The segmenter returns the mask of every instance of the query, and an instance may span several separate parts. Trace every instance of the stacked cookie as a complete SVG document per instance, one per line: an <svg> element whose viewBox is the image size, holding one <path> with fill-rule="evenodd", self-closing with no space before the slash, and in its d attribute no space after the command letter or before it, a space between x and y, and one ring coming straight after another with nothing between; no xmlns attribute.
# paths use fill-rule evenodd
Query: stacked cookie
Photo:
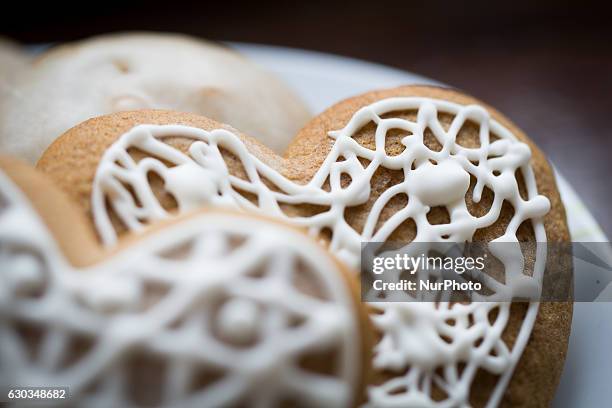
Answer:
<svg viewBox="0 0 612 408"><path fill-rule="evenodd" d="M512 123L488 105L455 91L430 87L404 87L363 94L336 104L306 124L295 136L281 157L246 130L195 114L170 110L131 110L90 119L70 129L54 141L37 163L37 174L5 160L0 186L3 260L12 272L5 275L9 289L1 294L2 326L13 341L0 345L0 357L19 350L0 370L23 382L36 372L40 383L69 384L78 404L237 406L354 406L387 407L546 406L551 400L563 366L571 318L571 304L483 302L360 302L356 295L361 243L369 241L412 243L465 242L540 242L569 240L565 215L550 167L537 147ZM529 277L541 282L546 274L546 253L534 257ZM506 277L497 284L512 292L517 262L505 258ZM56 343L56 359L50 363L36 353L41 345ZM264 128L267 121L251 110L251 120ZM37 234L23 234L20 222Z"/></svg>
<svg viewBox="0 0 612 408"><path fill-rule="evenodd" d="M0 345L0 385L3 390L28 386L69 387L70 400L55 400L58 405L98 406L236 406L254 401L263 406L305 404L311 406L349 406L361 396L371 348L368 321L344 266L304 234L275 221L261 217L216 210L200 211L167 224L105 252L97 243L80 212L47 179L25 165L4 158L0 162L0 260L2 264L0 299L2 341Z"/></svg>
<svg viewBox="0 0 612 408"><path fill-rule="evenodd" d="M76 43L52 47L26 65L25 58L12 46L0 47L4 91L0 95L0 149L34 163L53 140L63 132L89 118L120 111L140 109L169 109L200 114L237 127L257 137L279 153L283 151L289 141L288 136L300 129L310 117L308 110L298 97L274 76L232 50L212 43L177 34L130 33L99 36Z"/></svg>

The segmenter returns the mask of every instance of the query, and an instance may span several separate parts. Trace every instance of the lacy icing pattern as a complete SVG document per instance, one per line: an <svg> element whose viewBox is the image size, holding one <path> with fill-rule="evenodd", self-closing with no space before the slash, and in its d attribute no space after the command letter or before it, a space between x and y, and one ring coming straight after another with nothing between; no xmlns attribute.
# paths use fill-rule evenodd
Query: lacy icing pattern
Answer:
<svg viewBox="0 0 612 408"><path fill-rule="evenodd" d="M523 258L520 250L497 250L494 242L518 242L516 232L524 220L532 223L537 243L547 241L542 218L550 209L550 202L538 192L530 162L531 152L528 145L519 141L509 130L490 117L488 110L476 105L464 106L447 101L416 97L399 97L378 101L357 111L343 129L329 133L335 142L321 167L306 185L293 182L251 154L236 135L223 129L209 131L178 125L138 125L121 137L105 153L97 170L92 193L92 209L99 234L107 245L118 239L109 210L130 230L140 230L144 224L171 216L158 200L147 177L151 171L162 178L166 190L176 198L180 212L207 205L248 209L279 217L306 228L315 236L325 229L331 231L330 250L350 265L358 266L361 241L386 241L394 230L407 220L413 220L418 231L413 243L470 242L476 231L494 224L499 218L504 200L512 205L514 212L503 235L493 241L490 249L505 267L506 282L488 281L498 291L519 291L527 281L531 290L540 290L546 255L545 248L539 249L532 277L523 274ZM381 313L371 317L384 336L375 349L374 366L398 373L396 377L369 391L370 406L456 407L469 405L470 388L478 370L484 370L499 377L488 403L493 406L499 402L531 332L539 305L530 304L513 348L505 344L501 336L510 316L510 305L506 303L439 304L438 303L374 303ZM371 181L379 167L402 172L403 180L389 188L376 198L362 230L354 229L344 217L345 209L365 204L371 196ZM477 180L471 199L478 204L486 186L495 194L492 206L483 216L475 216L468 211L465 198L472 177ZM468 120L479 127L479 147L466 147L457 142L459 132ZM281 205L322 205L326 210L312 216L290 217L282 211ZM408 195L408 204L377 227L381 213L389 201L399 194ZM375 149L357 143L353 136L369 122L375 125ZM407 135L400 140L405 149L397 155L389 155L385 147L390 130L399 130ZM448 209L450 223L431 225L426 214L436 205ZM239 160L246 174L246 179L230 174L222 149ZM187 155L164 142L165 136L178 136L191 140ZM428 128L442 148L438 151L430 149L423 139ZM521 197L516 175L518 169L523 176L528 198ZM446 130L438 118L441 111L453 115L452 123ZM399 117L392 112L417 111L416 120ZM145 152L146 158L137 161L128 152L132 148ZM245 197L245 192L257 198L255 203ZM416 250L410 243L403 250L407 252Z"/></svg>
<svg viewBox="0 0 612 408"><path fill-rule="evenodd" d="M0 379L0 390L22 386L70 386L70 403L80 406L140 406L144 405L220 407L247 403L253 406L268 407L297 401L312 406L345 407L354 399L362 365L358 318L351 293L326 251L300 233L258 218L214 213L197 215L150 236L100 264L76 269L67 262L45 226L16 186L0 171ZM328 361L331 367L317 368L316 361Z"/></svg>

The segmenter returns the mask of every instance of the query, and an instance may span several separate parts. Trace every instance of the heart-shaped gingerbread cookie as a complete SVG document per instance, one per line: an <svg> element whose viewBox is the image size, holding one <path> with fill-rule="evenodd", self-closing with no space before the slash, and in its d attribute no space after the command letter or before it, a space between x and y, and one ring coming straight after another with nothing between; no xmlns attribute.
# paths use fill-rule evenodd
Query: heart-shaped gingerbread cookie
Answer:
<svg viewBox="0 0 612 408"><path fill-rule="evenodd" d="M349 265L358 266L361 241L430 242L540 242L569 240L564 211L551 170L542 154L517 127L489 106L455 91L429 87L404 87L357 96L335 105L311 121L296 137L283 158L275 155L254 140L229 127L193 115L162 111L129 112L92 119L68 131L50 147L37 165L74 197L91 217L102 240L111 246L127 230L139 230L149 223L203 206L224 206L260 212L286 220L327 241L330 250ZM373 321L382 336L374 351L374 365L380 375L368 396L371 407L405 406L545 406L552 398L563 364L571 317L571 304L504 303L484 302L465 304L414 302L374 303ZM524 274L513 262L505 263L507 280L498 283L510 291ZM540 283L545 273L545 253L534 262L532 278Z"/></svg>
<svg viewBox="0 0 612 408"><path fill-rule="evenodd" d="M38 173L17 161L0 158L0 375L0 391L27 387L68 387L65 397L51 402L63 406L248 406L352 406L362 397L370 360L371 338L367 315L358 299L358 292L344 267L301 231L262 217L225 211L201 211L154 228L145 234L125 240L121 247L106 252L99 244L79 210Z"/></svg>

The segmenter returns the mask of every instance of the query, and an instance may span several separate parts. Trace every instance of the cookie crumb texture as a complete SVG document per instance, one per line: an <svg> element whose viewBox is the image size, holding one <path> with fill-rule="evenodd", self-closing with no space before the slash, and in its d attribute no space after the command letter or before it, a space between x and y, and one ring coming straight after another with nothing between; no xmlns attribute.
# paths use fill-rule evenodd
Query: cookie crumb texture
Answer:
<svg viewBox="0 0 612 408"><path fill-rule="evenodd" d="M488 105L453 90L429 87L403 87L390 90L372 92L340 102L315 118L299 132L282 158L236 130L197 116L171 112L149 111L112 115L87 121L63 135L44 155L38 166L71 194L89 216L102 241L111 246L127 233L201 205L222 206L265 213L320 235L337 257L354 268L358 264L360 241L435 242L472 240L484 242L569 241L564 211L551 169L540 150L513 124ZM510 406L537 407L549 405L560 376L567 347L572 312L570 304L482 303L469 304L389 303L372 305L372 320L379 334L373 360L376 375L368 391L369 406ZM546 274L546 259L534 259L531 273L536 280ZM502 282L511 289L513 281Z"/></svg>

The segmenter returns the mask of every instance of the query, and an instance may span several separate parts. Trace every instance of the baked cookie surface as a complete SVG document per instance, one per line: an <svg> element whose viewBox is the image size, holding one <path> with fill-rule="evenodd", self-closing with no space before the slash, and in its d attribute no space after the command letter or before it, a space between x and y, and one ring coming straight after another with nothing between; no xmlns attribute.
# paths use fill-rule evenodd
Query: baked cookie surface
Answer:
<svg viewBox="0 0 612 408"><path fill-rule="evenodd" d="M405 87L369 93L340 102L309 122L296 137L282 158L252 139L231 128L197 116L164 111L139 111L93 119L70 130L47 151L38 165L76 199L93 221L102 240L111 246L125 233L198 206L225 206L263 212L286 220L322 236L331 251L349 265L357 266L360 241L401 241L472 240L485 242L514 240L518 242L570 241L564 211L550 167L537 147L513 124L488 105L453 90L429 87ZM474 303L470 305L417 303L376 305L372 318L381 339L374 350L374 364L379 376L369 391L370 406L462 406L471 405L546 406L551 400L563 366L571 320L571 303L540 304ZM544 262L536 260L535 270L541 275L546 272Z"/></svg>

